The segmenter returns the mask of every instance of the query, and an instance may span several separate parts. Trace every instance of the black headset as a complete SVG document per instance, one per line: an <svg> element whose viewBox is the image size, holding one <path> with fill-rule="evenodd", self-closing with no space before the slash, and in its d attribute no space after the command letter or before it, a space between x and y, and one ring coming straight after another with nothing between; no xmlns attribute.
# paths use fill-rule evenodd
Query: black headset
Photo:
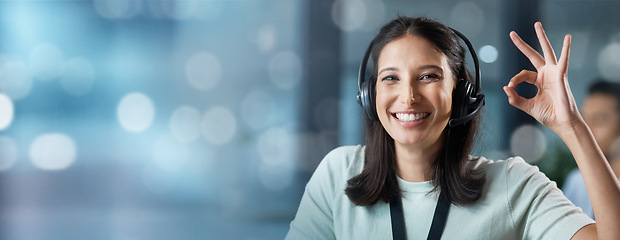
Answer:
<svg viewBox="0 0 620 240"><path fill-rule="evenodd" d="M464 124L473 119L480 111L485 102L485 97L480 90L480 71L478 58L472 45L468 39L461 33L454 29L450 28L458 37L462 39L467 46L474 62L475 72L475 85L464 79L458 82L453 94L452 113L448 125L452 127ZM368 118L373 121L379 121L376 111L372 94L374 91L374 85L372 79L366 80L365 76L367 63L371 54L374 41L371 41L365 53L360 65L358 76L358 91L357 100Z"/></svg>

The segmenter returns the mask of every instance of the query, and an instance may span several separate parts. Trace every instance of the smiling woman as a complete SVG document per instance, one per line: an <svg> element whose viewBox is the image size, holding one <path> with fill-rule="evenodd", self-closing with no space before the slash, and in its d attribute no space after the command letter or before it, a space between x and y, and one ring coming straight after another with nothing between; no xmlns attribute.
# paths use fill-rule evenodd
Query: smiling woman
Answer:
<svg viewBox="0 0 620 240"><path fill-rule="evenodd" d="M366 82L360 73L360 93L368 93L361 97L362 107L372 121L368 122L365 130L368 134L366 146L372 150L367 150L368 162L363 173L350 180L347 195L361 205L374 204L379 196L385 202L394 197L393 181L388 181L385 186L369 182L381 183L383 177L395 168L401 168L401 178L424 180L434 175L436 182L444 186L446 196L457 202L465 203L477 198L477 190L484 180L474 174L462 174L469 171L463 163L467 162L478 120L476 116L483 103L484 96L479 91L479 76L478 63L474 61L476 68L476 79L474 83L464 64L464 49L460 46L451 29L441 27L434 22L426 22L422 19L417 19L411 27L410 22L397 19L382 29L383 34L378 35L369 46L375 66L374 70L375 74ZM395 166L394 153L404 155L418 155L419 159L437 156L441 159L435 167L439 174L432 173L430 162L418 162L417 165L426 165L424 172L413 173L411 163L400 163ZM473 48L467 39L459 35L467 44L472 54L476 60ZM358 181L365 177L376 178L380 181ZM424 150L416 152L410 151L412 147ZM453 91L459 100L452 100ZM367 61L365 57L362 61L362 69ZM446 124L452 126L444 131ZM458 111L451 110L452 104ZM460 161L452 161L448 159L460 159ZM477 84L476 89L470 86ZM386 168L380 166L391 166Z"/></svg>
<svg viewBox="0 0 620 240"><path fill-rule="evenodd" d="M446 126L451 114L452 93L456 83L445 55L434 47L433 43L421 37L406 35L387 44L383 49L378 61L379 72L376 85L376 106L379 118L384 128L394 140L396 152L419 155L418 157L427 158L423 155L433 156L437 154L441 145L440 140L444 132L442 126ZM416 145L423 151L415 153L406 151L407 147ZM415 181L407 176L400 176L406 180ZM425 174L415 174L424 178ZM407 119L398 117L403 115Z"/></svg>
<svg viewBox="0 0 620 240"><path fill-rule="evenodd" d="M400 17L383 26L369 47L375 66L372 77L367 81L363 76L368 53L364 57L360 71L358 99L369 118L366 125L366 146L340 146L325 157L308 183L296 215L286 239L387 239L390 235L394 239L441 239L587 239L605 236L614 239L620 237L620 232L614 229L620 221L620 186L576 107L567 80L568 52L570 48L570 36L566 36L560 59L556 58L540 23L534 25L544 52L544 57L520 39L516 33L510 33L513 43L532 63L539 73L525 70L514 76L504 89L510 104L524 111L558 134L568 146L588 182L597 220L596 224L569 201L545 175L519 157L495 161L469 155L479 120L478 112L485 98L480 92L479 69L477 58L469 41L457 31L431 19ZM514 87L523 81L536 85L539 90L535 97L527 99L516 94ZM476 66L475 84L464 63L465 49L459 45L459 37L467 44ZM466 228L461 227L463 222L469 223Z"/></svg>

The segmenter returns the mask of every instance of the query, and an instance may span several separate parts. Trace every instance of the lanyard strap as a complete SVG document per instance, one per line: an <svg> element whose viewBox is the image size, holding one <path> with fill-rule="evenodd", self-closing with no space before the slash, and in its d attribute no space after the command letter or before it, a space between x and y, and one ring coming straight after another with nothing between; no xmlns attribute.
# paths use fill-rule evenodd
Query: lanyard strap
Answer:
<svg viewBox="0 0 620 240"><path fill-rule="evenodd" d="M447 219L447 215L449 211L450 204L445 198L442 191L440 194L438 202L436 206L433 218L432 223L428 236L427 240L439 240L441 237ZM406 240L406 230L404 224L404 217L402 203L402 198L399 198L390 202L390 210L392 230L393 240Z"/></svg>

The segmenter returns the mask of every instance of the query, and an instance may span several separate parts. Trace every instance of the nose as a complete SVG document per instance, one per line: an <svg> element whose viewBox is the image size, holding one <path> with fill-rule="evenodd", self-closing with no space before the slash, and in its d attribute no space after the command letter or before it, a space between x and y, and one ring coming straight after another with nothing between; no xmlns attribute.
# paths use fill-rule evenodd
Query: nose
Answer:
<svg viewBox="0 0 620 240"><path fill-rule="evenodd" d="M409 86L404 88L401 94L401 98L403 103L407 105L412 105L420 101L421 97L418 92L417 89L416 90L414 86Z"/></svg>

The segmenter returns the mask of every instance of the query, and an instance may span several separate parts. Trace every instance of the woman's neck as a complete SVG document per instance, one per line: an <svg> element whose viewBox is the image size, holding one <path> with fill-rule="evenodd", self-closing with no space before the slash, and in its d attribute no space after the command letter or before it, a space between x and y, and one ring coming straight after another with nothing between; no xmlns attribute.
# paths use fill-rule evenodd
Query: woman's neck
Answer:
<svg viewBox="0 0 620 240"><path fill-rule="evenodd" d="M423 182L432 180L433 172L433 166L434 162L437 158L442 145L443 144L435 144L430 147L425 148L411 147L404 146L397 143L395 143L395 147L396 159L398 175L404 180L410 182Z"/></svg>

